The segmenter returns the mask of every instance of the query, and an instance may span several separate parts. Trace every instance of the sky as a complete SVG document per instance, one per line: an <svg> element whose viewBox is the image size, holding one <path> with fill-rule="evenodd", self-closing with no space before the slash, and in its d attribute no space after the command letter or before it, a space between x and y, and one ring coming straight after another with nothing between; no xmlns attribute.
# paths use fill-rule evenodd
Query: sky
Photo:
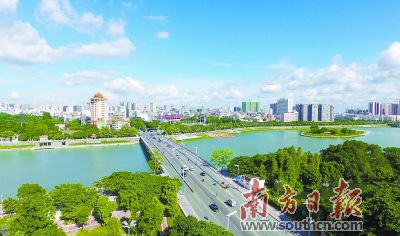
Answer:
<svg viewBox="0 0 400 236"><path fill-rule="evenodd" d="M111 103L126 101L142 104L153 102L158 104L218 107L240 105L241 101L258 100L264 107L282 97L293 98L294 103L332 103L338 111L353 107L366 108L369 101L396 102L400 97L400 1L372 1L367 0L337 1L279 0L275 1L155 0L42 0L38 1L22 0L0 0L0 101L15 103L46 104L73 104L86 103L98 91L104 93Z"/></svg>

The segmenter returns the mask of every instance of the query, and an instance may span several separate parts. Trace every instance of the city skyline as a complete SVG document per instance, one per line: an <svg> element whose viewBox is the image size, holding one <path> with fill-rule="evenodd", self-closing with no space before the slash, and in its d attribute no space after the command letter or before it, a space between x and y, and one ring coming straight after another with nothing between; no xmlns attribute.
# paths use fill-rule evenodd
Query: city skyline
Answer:
<svg viewBox="0 0 400 236"><path fill-rule="evenodd" d="M393 30L400 18L396 13L400 3L388 0L385 4L356 1L346 4L346 10L339 7L343 4L298 2L292 4L268 3L238 5L211 2L186 2L110 1L106 2L56 1L43 0L39 2L10 0L0 2L0 31L3 36L0 41L0 101L22 104L86 103L89 96L97 91L104 93L112 104L121 101L138 101L145 103L203 106L223 107L240 105L242 101L257 100L264 106L281 97L291 97L296 101L304 103L333 104L336 111L343 111L350 107L365 107L369 101L393 102L398 99L400 71L400 32ZM359 13L356 20L353 15L355 9ZM301 3L303 12L297 11ZM211 6L214 10L208 11Z"/></svg>

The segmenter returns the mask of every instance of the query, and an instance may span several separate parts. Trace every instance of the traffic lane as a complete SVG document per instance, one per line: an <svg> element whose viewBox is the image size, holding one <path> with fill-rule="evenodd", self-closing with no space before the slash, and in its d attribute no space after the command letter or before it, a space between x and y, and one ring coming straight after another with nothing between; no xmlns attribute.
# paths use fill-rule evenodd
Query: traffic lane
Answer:
<svg viewBox="0 0 400 236"><path fill-rule="evenodd" d="M192 203L198 203L192 206L198 214L201 212L205 214L210 219L208 212L209 213L213 213L209 206L211 203L215 203L221 206L222 205L222 201L213 197L212 188L208 188L206 184L205 186L194 172L197 171L188 171L189 175L185 179L195 192L189 192L187 189L184 193L188 200L193 199ZM227 207L222 207L221 211L211 214L212 221L224 227L224 220L226 220L226 214L231 213ZM240 229L240 225L239 225L232 221L230 230L236 233L236 235L242 234ZM185 160L180 160L173 158L171 158L171 164L175 165L175 168L180 167L185 164ZM169 150L161 147L161 149L166 151L167 158L171 157L171 154ZM208 209L208 211L203 211L199 209ZM200 177L200 172L198 172L198 173ZM206 198L209 201L205 201ZM198 205L201 207L196 207Z"/></svg>
<svg viewBox="0 0 400 236"><path fill-rule="evenodd" d="M216 203L223 209L222 212L223 213L220 220L217 221L224 221L222 220L226 217L225 215L233 211L232 210L232 209L227 208L223 200L227 197L232 197L232 194L230 194L226 191L224 191L225 189L220 188L219 185L214 186L215 188L216 189L210 188L208 188L207 185L204 185L199 182L192 182L186 178L191 186L193 186L193 187L197 185L198 189L200 189L205 190L205 194L203 193L204 197L199 201L195 200L195 202L202 202L203 198L205 197L212 201ZM243 232L239 229L240 225L240 221L238 216L232 216L230 220L231 220L231 230L242 233ZM229 196L225 196L222 200L218 199L218 196L216 200L209 196L213 195L212 192L214 190L220 193L221 196L224 192L225 193ZM179 162L175 160L174 162L176 163L177 167L182 166L180 165L186 164L190 165L190 162L186 162L187 160L183 158L179 161ZM166 147L162 145L167 152L170 150L168 146ZM200 175L199 176L195 175L194 177L199 181ZM209 204L205 203L206 205L210 212L212 210L210 209L209 208ZM211 187L214 181L215 180L211 180L209 184L210 184ZM252 234L254 233L246 232L246 235ZM212 170L209 170L213 173L216 173ZM217 175L213 177L221 177ZM196 197L196 194L192 195ZM172 154L173 158L175 157ZM189 175L192 176L194 175ZM206 189L203 188L205 187Z"/></svg>
<svg viewBox="0 0 400 236"><path fill-rule="evenodd" d="M194 181L190 178L185 178L189 185L196 191L192 192L188 190L184 190L184 194L198 215L199 217L204 216L208 217L208 219L217 224L224 226L224 216L218 216L218 214L211 214L213 213L209 207L210 202L215 202L210 192L206 192L202 185ZM175 158L171 158L171 162L176 168L182 165L183 163ZM167 158L170 158L169 151L165 150ZM240 230L234 229L237 236ZM190 173L188 176L192 176ZM204 201L207 199L209 201ZM160 149L164 150L163 148Z"/></svg>
<svg viewBox="0 0 400 236"><path fill-rule="evenodd" d="M187 171L190 173L187 178L189 184L193 187L194 191L206 197L210 201L207 205L210 212L211 210L208 206L212 203L216 203L219 208L220 217L222 221L226 221L221 225L226 228L227 220L226 215L237 209L237 214L230 216L230 230L236 233L235 235L239 234L244 235L240 227L239 213L238 208L232 208L227 206L225 202L229 198L229 194L225 193L223 197L222 195L225 191L219 185L213 186L212 184L214 181L208 178L206 178L205 182L201 182L202 176L200 176L200 171L194 170L196 171ZM246 235L259 235L254 232L246 232L245 236ZM185 164L185 159L179 164ZM200 199L204 200L204 197Z"/></svg>
<svg viewBox="0 0 400 236"><path fill-rule="evenodd" d="M216 187L215 191L223 196L222 203L223 201L222 206L225 206L225 202L224 199L228 199L232 198L234 200L239 204L244 203L244 199L239 191L229 188L229 190L223 189L222 187L218 188L220 186L218 185L214 186ZM220 181L226 181L217 173L210 167L207 169L210 171L208 171L204 169L200 169L201 171L205 171L212 175L214 179L220 179ZM282 231L284 232L275 232L271 234L278 235L292 235L288 232ZM239 216L232 216L231 219L234 223L236 220L238 225L240 222ZM270 215L268 215L266 219L266 220L273 221L278 221ZM190 161L194 161L193 160L189 158L190 162L189 160L184 164L191 165ZM232 209L231 210L231 211L235 210L239 211L239 206L235 206L237 207ZM188 156L193 153L188 152ZM187 160L183 158L183 163ZM185 153L187 152L180 152L184 154L183 155L187 154ZM195 155L194 158L198 158Z"/></svg>

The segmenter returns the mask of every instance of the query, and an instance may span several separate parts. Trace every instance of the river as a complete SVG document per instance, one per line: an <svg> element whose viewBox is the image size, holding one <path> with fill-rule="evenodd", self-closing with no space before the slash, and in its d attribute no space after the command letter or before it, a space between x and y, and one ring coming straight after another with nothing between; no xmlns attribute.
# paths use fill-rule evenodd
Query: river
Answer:
<svg viewBox="0 0 400 236"><path fill-rule="evenodd" d="M73 148L72 149L0 152L0 193L4 197L15 196L18 188L22 184L27 182L38 183L48 190L58 184L71 182L89 185L94 181L115 171L149 172L149 169L143 151L139 145L127 145L103 147ZM333 144L341 144L345 139L329 139L311 138L300 136L297 130L276 130L272 131L236 134L234 138L221 138L186 141L182 144L194 151L197 146L198 154L208 160L213 150L220 148L232 148L236 156L272 152L280 148L288 146L302 147L303 150L316 152ZM368 134L354 139L386 147L391 146L400 147L400 128L369 128L364 129Z"/></svg>

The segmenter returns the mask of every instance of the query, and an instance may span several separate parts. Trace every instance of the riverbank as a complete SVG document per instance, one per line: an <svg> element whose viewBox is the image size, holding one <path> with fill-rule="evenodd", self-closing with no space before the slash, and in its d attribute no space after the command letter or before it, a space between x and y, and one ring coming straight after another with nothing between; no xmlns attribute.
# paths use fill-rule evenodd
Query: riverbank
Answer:
<svg viewBox="0 0 400 236"><path fill-rule="evenodd" d="M66 145L58 146L46 146L40 147L33 144L23 145L14 145L0 146L0 152L19 151L23 151L32 150L30 151L39 150L52 150L65 149L78 148L97 147L112 146L129 145L138 144L139 142L139 137L134 137L134 138L114 140L111 140L107 138L105 139L100 139L99 142L93 142L93 140L89 141L75 140L70 143Z"/></svg>
<svg viewBox="0 0 400 236"><path fill-rule="evenodd" d="M234 138L235 134L247 133L256 132L266 132L279 130L294 131L303 131L308 130L311 126L272 126L270 127L258 127L238 128L223 130L219 130L203 132L194 133L180 134L169 135L169 137L178 142L197 140L212 138ZM342 125L322 126L320 127L333 128L391 128L386 125L379 124L377 125ZM341 138L350 138L362 136L367 134L366 131L363 135L351 136L353 135L338 137ZM306 135L301 135L306 137Z"/></svg>

